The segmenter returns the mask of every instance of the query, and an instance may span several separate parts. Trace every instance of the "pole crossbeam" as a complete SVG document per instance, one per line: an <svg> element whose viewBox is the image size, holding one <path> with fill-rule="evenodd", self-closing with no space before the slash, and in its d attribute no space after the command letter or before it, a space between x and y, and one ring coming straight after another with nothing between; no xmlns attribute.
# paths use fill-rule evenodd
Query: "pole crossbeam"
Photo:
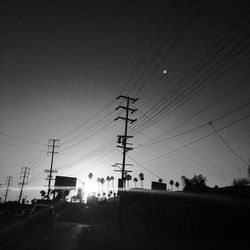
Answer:
<svg viewBox="0 0 250 250"><path fill-rule="evenodd" d="M135 122L136 121L138 120L136 119L130 119L126 117L120 117L120 116L114 119L114 121L115 121L119 119L122 119L126 121L127 123L129 121L131 124Z"/></svg>
<svg viewBox="0 0 250 250"><path fill-rule="evenodd" d="M136 109L128 108L129 112L130 110L132 114L133 113L139 109ZM121 108L123 109L127 109L126 108L125 106L120 106L122 105L118 106L115 110L117 110Z"/></svg>
<svg viewBox="0 0 250 250"><path fill-rule="evenodd" d="M127 96L121 95L116 98L117 99L123 98L129 100L127 101L132 101L133 104L135 102L139 99L137 98L132 98Z"/></svg>

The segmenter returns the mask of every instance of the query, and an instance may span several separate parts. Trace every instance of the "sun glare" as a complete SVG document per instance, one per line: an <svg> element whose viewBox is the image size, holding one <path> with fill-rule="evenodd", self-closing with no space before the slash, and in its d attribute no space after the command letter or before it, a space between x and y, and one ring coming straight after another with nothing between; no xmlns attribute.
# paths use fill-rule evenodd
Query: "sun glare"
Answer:
<svg viewBox="0 0 250 250"><path fill-rule="evenodd" d="M85 182L84 189L85 190L83 190L85 194L86 197L91 194L95 193L96 195L97 191L97 183L93 182L95 181L88 180Z"/></svg>

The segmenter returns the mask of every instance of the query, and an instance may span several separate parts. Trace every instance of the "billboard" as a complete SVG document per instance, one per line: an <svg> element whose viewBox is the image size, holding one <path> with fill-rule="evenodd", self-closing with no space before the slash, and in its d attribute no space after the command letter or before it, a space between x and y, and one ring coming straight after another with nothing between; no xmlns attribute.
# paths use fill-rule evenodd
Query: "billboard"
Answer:
<svg viewBox="0 0 250 250"><path fill-rule="evenodd" d="M76 186L76 184L77 178L73 177L61 176L56 176L55 181L55 187L68 188L75 188Z"/></svg>
<svg viewBox="0 0 250 250"><path fill-rule="evenodd" d="M162 190L166 191L167 185L166 187L166 183L154 182L153 180L151 184L151 189L154 190Z"/></svg>

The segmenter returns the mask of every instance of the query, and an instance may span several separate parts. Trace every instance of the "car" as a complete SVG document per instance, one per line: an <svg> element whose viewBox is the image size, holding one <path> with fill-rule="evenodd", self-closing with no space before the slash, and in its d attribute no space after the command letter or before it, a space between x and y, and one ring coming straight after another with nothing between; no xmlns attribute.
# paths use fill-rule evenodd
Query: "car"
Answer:
<svg viewBox="0 0 250 250"><path fill-rule="evenodd" d="M43 227L53 227L55 219L55 214L53 206L49 205L41 204L36 204L31 211L28 218L29 220L28 226Z"/></svg>

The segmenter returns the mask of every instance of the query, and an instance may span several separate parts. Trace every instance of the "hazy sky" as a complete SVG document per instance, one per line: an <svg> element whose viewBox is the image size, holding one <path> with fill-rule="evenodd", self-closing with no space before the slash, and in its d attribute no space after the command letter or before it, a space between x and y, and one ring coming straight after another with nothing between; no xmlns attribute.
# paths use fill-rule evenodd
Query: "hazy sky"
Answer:
<svg viewBox="0 0 250 250"><path fill-rule="evenodd" d="M47 156L48 139L60 139L59 155L55 156L54 168L58 170L58 175L74 176L85 182L89 171L93 173L95 179L112 175L117 179L121 175L110 166L123 160L121 149L117 148L116 136L124 132L124 121L113 121L118 116L126 115L115 107L126 104L121 99L115 100L121 94L140 99L130 106L139 110L129 116L138 121L130 126L129 134L135 137L129 141L133 144L134 150L128 153L127 163L132 163L132 177L137 177L141 171L145 174L144 187L149 188L152 180L156 180L160 177L168 182L172 179L179 182L182 175L191 177L195 174L202 174L207 177L207 185L231 185L233 178L246 177L250 153L249 57L249 12L247 1L155 1L151 0L59 1L2 1L0 8L1 36L0 43L1 50L0 75L0 183L4 184L6 176L13 176L13 183L9 198L14 200L18 192L14 190L18 185L21 168L26 166L31 168L29 183L24 193L28 194L30 189L38 195L40 190L46 185L44 169L50 169L50 155Z"/></svg>

